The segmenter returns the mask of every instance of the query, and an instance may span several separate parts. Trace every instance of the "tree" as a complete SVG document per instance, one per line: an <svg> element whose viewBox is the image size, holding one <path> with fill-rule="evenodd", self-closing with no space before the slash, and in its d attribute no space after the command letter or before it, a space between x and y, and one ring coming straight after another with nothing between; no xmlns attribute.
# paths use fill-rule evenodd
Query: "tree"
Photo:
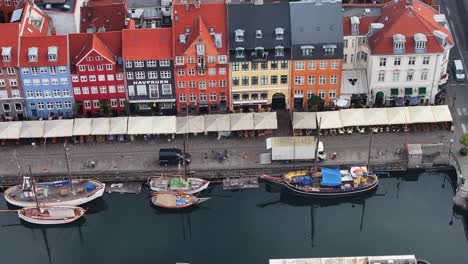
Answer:
<svg viewBox="0 0 468 264"><path fill-rule="evenodd" d="M318 108L324 104L324 100L320 97L313 94L312 95L308 100L307 103L307 109L310 111L317 111Z"/></svg>
<svg viewBox="0 0 468 264"><path fill-rule="evenodd" d="M100 104L99 112L101 116L108 116L110 113L110 103L107 101L102 101Z"/></svg>

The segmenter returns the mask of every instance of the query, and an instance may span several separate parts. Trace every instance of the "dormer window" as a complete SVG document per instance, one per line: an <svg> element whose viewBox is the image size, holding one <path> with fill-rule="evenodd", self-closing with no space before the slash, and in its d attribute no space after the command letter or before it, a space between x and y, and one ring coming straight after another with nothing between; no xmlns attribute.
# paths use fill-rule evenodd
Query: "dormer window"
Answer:
<svg viewBox="0 0 468 264"><path fill-rule="evenodd" d="M283 40L284 38L284 29L282 28L275 28L275 34L276 40Z"/></svg>
<svg viewBox="0 0 468 264"><path fill-rule="evenodd" d="M414 35L415 49L415 53L425 53L426 49L426 45L427 39L426 35L422 34L423 33L418 33Z"/></svg>
<svg viewBox="0 0 468 264"><path fill-rule="evenodd" d="M338 47L335 45L324 45L323 47L324 51L324 54L327 55L334 55L335 49Z"/></svg>
<svg viewBox="0 0 468 264"><path fill-rule="evenodd" d="M181 44L185 44L186 42L186 38L185 34L180 34L179 37L179 41Z"/></svg>
<svg viewBox="0 0 468 264"><path fill-rule="evenodd" d="M55 46L50 46L52 47L48 47L48 61L53 62L53 61L57 61L57 56L58 52L57 54L58 48Z"/></svg>
<svg viewBox="0 0 468 264"><path fill-rule="evenodd" d="M237 47L239 48L236 48L236 58L243 58L244 56L244 51L245 49L241 47Z"/></svg>
<svg viewBox="0 0 468 264"><path fill-rule="evenodd" d="M351 27L352 35L354 36L359 35L359 28L360 22L359 17L353 16L355 17L351 17Z"/></svg>
<svg viewBox="0 0 468 264"><path fill-rule="evenodd" d="M256 38L258 39L262 38L262 31L260 30L256 30Z"/></svg>
<svg viewBox="0 0 468 264"><path fill-rule="evenodd" d="M284 47L282 46L276 46L275 49L275 56L284 56Z"/></svg>
<svg viewBox="0 0 468 264"><path fill-rule="evenodd" d="M238 42L243 42L244 40L244 30L240 29L236 29L238 30L235 30L235 41Z"/></svg>
<svg viewBox="0 0 468 264"><path fill-rule="evenodd" d="M11 47L2 47L2 58L3 62L10 62L11 60Z"/></svg>
<svg viewBox="0 0 468 264"><path fill-rule="evenodd" d="M31 62L36 62L38 61L37 57L38 59L38 48L34 47L32 47L28 49L28 61Z"/></svg>
<svg viewBox="0 0 468 264"><path fill-rule="evenodd" d="M314 46L313 46L307 45L309 46L301 46L302 54L302 56L311 56L313 52Z"/></svg>
<svg viewBox="0 0 468 264"><path fill-rule="evenodd" d="M393 35L393 40L394 54L404 54L405 52L405 46L406 38L404 35L400 34L397 34Z"/></svg>
<svg viewBox="0 0 468 264"><path fill-rule="evenodd" d="M256 47L255 50L255 56L258 58L262 58L267 54L264 51L264 47Z"/></svg>
<svg viewBox="0 0 468 264"><path fill-rule="evenodd" d="M200 43L197 43L196 48L198 57L199 56L203 56L205 55L205 51L204 44L202 42L198 42Z"/></svg>

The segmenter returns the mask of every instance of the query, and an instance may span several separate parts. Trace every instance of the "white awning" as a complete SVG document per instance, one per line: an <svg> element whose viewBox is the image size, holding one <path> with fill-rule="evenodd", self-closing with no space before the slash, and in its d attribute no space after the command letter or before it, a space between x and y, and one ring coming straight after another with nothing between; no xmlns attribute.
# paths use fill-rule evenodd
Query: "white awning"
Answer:
<svg viewBox="0 0 468 264"><path fill-rule="evenodd" d="M184 116L182 117L177 117L176 122L176 133L179 134L184 134L189 133L189 126L188 117Z"/></svg>
<svg viewBox="0 0 468 264"><path fill-rule="evenodd" d="M312 112L294 112L293 115L293 129L316 129L317 122L316 121L316 113Z"/></svg>
<svg viewBox="0 0 468 264"><path fill-rule="evenodd" d="M320 123L320 128L323 129L332 129L341 128L343 127L339 111L329 111L325 112L317 112L317 122ZM320 122L321 119L321 124Z"/></svg>
<svg viewBox="0 0 468 264"><path fill-rule="evenodd" d="M16 122L0 122L0 139L19 139L20 137L20 132L22 124L21 120Z"/></svg>
<svg viewBox="0 0 468 264"><path fill-rule="evenodd" d="M218 114L214 114L212 115L205 115L204 118L204 128L205 132L218 132L217 126L217 122Z"/></svg>
<svg viewBox="0 0 468 264"><path fill-rule="evenodd" d="M91 134L94 135L109 135L110 127L110 118L93 118L92 121L91 130Z"/></svg>
<svg viewBox="0 0 468 264"><path fill-rule="evenodd" d="M110 118L110 123L109 134L112 135L123 135L127 134L128 117L112 117L114 118Z"/></svg>
<svg viewBox="0 0 468 264"><path fill-rule="evenodd" d="M433 116L434 122L452 122L453 120L452 116L449 109L448 105L439 105L435 106L432 106L431 108Z"/></svg>
<svg viewBox="0 0 468 264"><path fill-rule="evenodd" d="M204 128L204 117L202 116L190 116L188 117L189 129L190 133L202 133L205 131Z"/></svg>
<svg viewBox="0 0 468 264"><path fill-rule="evenodd" d="M365 119L367 123L368 127L369 126L388 125L387 114L386 108L369 108L364 110Z"/></svg>
<svg viewBox="0 0 468 264"><path fill-rule="evenodd" d="M71 137L73 134L73 125L74 121L73 119L70 119L66 120L49 120L45 121L44 132L44 137L46 138L63 137Z"/></svg>
<svg viewBox="0 0 468 264"><path fill-rule="evenodd" d="M237 113L233 114L230 114L231 130L231 131L252 130L254 129L254 124L253 113Z"/></svg>
<svg viewBox="0 0 468 264"><path fill-rule="evenodd" d="M205 132L211 132L226 131L230 131L230 115L228 114L216 114L212 115L205 115L204 118L204 122Z"/></svg>
<svg viewBox="0 0 468 264"><path fill-rule="evenodd" d="M413 107L408 107L409 111L410 120L412 124L419 123L432 123L435 121L434 120L430 106L411 106Z"/></svg>
<svg viewBox="0 0 468 264"><path fill-rule="evenodd" d="M154 134L175 134L177 131L177 121L175 116L156 116L152 117L152 129Z"/></svg>
<svg viewBox="0 0 468 264"><path fill-rule="evenodd" d="M277 116L276 112L262 112L258 113L254 113L254 129L257 130L272 129L276 129L278 128L277 121Z"/></svg>
<svg viewBox="0 0 468 264"><path fill-rule="evenodd" d="M364 110L362 109L345 109L339 111L340 113L341 120L344 127L360 126L364 126L367 124L366 121L364 114Z"/></svg>
<svg viewBox="0 0 468 264"><path fill-rule="evenodd" d="M152 134L152 117L129 117L128 122L128 129L127 133L130 135L139 135Z"/></svg>
<svg viewBox="0 0 468 264"><path fill-rule="evenodd" d="M45 121L23 121L21 126L20 133L20 138L42 138L44 134L44 127Z"/></svg>
<svg viewBox="0 0 468 264"><path fill-rule="evenodd" d="M409 114L408 107L392 107L390 108L385 108L386 110L387 116L387 120L389 125L397 125L408 124L409 122Z"/></svg>
<svg viewBox="0 0 468 264"><path fill-rule="evenodd" d="M88 118L77 118L79 119L74 119L73 134L73 136L84 136L91 135L91 127L92 119Z"/></svg>

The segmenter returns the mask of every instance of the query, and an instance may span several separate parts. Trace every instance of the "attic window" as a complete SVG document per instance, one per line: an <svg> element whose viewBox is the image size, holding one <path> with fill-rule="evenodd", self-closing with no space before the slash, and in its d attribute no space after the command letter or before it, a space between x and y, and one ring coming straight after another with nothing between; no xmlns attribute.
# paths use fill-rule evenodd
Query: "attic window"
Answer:
<svg viewBox="0 0 468 264"><path fill-rule="evenodd" d="M38 60L38 48L34 47L30 47L32 48L28 48L28 61L31 62L37 62Z"/></svg>
<svg viewBox="0 0 468 264"><path fill-rule="evenodd" d="M262 38L262 31L260 30L256 30L256 38L258 39Z"/></svg>
<svg viewBox="0 0 468 264"><path fill-rule="evenodd" d="M235 41L238 42L243 42L244 40L244 30L240 29L236 29L238 30L235 30Z"/></svg>
<svg viewBox="0 0 468 264"><path fill-rule="evenodd" d="M335 45L325 45L323 46L324 52L324 54L327 55L333 55L335 50L338 47Z"/></svg>
<svg viewBox="0 0 468 264"><path fill-rule="evenodd" d="M10 62L11 60L11 47L2 47L2 58L3 62Z"/></svg>
<svg viewBox="0 0 468 264"><path fill-rule="evenodd" d="M306 45L308 46L301 46L302 54L302 56L311 56L313 52L314 46Z"/></svg>
<svg viewBox="0 0 468 264"><path fill-rule="evenodd" d="M203 43L202 42L198 42L200 43L197 43L196 48L197 52L197 56L204 56L205 54L205 48Z"/></svg>
<svg viewBox="0 0 468 264"><path fill-rule="evenodd" d="M404 35L400 34L396 34L394 35L393 36L393 41L394 53L397 54L403 54L405 51L405 45L406 39Z"/></svg>
<svg viewBox="0 0 468 264"><path fill-rule="evenodd" d="M214 27L211 26L209 30L210 33L214 33L215 32Z"/></svg>
<svg viewBox="0 0 468 264"><path fill-rule="evenodd" d="M185 44L186 42L186 38L185 34L180 34L179 37L179 41L181 44Z"/></svg>
<svg viewBox="0 0 468 264"><path fill-rule="evenodd" d="M284 56L284 47L282 46L276 46L275 49L275 56Z"/></svg>
<svg viewBox="0 0 468 264"><path fill-rule="evenodd" d="M426 35L425 35L421 33L418 33L414 35L415 47L415 52L418 53L423 53L425 52L427 39Z"/></svg>
<svg viewBox="0 0 468 264"><path fill-rule="evenodd" d="M265 54L264 49L264 47L256 47L255 50L255 56L258 58L263 58Z"/></svg>
<svg viewBox="0 0 468 264"><path fill-rule="evenodd" d="M275 32L276 40L280 40L284 39L284 29L282 28L277 27L279 28L275 28Z"/></svg>
<svg viewBox="0 0 468 264"><path fill-rule="evenodd" d="M55 46L50 46L52 47L48 47L48 60L51 61L57 61L57 47Z"/></svg>
<svg viewBox="0 0 468 264"><path fill-rule="evenodd" d="M236 58L243 58L244 56L244 48L240 47L239 47L237 48L236 49Z"/></svg>

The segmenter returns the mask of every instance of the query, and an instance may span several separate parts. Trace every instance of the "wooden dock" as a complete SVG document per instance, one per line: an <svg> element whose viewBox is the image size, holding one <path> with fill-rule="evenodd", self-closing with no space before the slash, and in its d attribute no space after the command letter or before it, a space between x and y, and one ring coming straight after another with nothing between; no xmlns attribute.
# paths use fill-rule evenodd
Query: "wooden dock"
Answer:
<svg viewBox="0 0 468 264"><path fill-rule="evenodd" d="M254 176L232 176L222 180L223 186L223 190L237 190L248 189L259 188L259 186L258 177Z"/></svg>
<svg viewBox="0 0 468 264"><path fill-rule="evenodd" d="M120 193L137 194L141 192L142 187L142 183L140 182L122 182L120 183L108 183L106 186L106 192L111 193Z"/></svg>

